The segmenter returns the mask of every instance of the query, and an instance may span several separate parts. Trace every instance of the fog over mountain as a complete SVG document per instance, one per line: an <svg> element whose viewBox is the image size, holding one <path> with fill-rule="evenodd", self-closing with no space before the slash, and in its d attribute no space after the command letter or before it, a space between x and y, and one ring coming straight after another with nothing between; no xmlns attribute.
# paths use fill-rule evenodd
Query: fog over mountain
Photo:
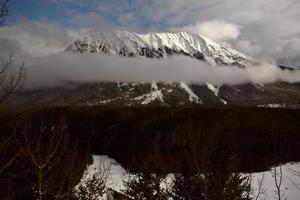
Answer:
<svg viewBox="0 0 300 200"><path fill-rule="evenodd" d="M91 82L102 81L111 82L115 81L132 82L150 82L154 81L163 82L179 82L183 81L189 83L209 83L217 85L228 84L255 83L268 83L277 81L296 82L300 80L299 71L285 71L281 70L275 65L268 63L255 61L254 59L243 54L214 42L209 39L197 34L190 34L185 32L177 33L152 33L143 35L127 32L108 32L106 33L96 33L91 36L82 38L84 40L77 40L66 48L66 51L39 57L33 56L25 56L28 66L28 86L54 85L61 84L67 81L76 82Z"/></svg>
<svg viewBox="0 0 300 200"><path fill-rule="evenodd" d="M65 81L83 82L94 81L112 81L135 82L150 82L154 81L165 82L178 82L182 81L190 83L205 83L207 82L218 85L223 84L235 84L251 82L254 83L268 83L280 80L290 82L295 82L300 81L300 72L290 72L280 70L277 66L268 64L263 64L259 66L252 66L245 69L241 69L237 67L219 66L211 66L207 63L198 61L194 59L181 56L167 59L158 60L154 60L134 58L123 58L105 55L78 55L68 52L41 58L32 58L27 62L29 66L28 71L29 79L28 86L47 85L54 85L61 84Z"/></svg>

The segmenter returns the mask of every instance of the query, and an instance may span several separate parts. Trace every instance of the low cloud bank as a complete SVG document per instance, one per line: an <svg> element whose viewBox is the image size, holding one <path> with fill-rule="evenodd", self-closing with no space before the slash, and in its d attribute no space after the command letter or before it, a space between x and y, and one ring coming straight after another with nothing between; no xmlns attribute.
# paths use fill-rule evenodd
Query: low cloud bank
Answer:
<svg viewBox="0 0 300 200"><path fill-rule="evenodd" d="M300 82L300 71L283 71L276 66L268 63L264 63L259 66L250 66L245 69L241 69L233 66L211 66L208 64L188 57L180 56L176 56L164 59L128 58L98 54L79 54L67 52L41 57L33 57L27 58L26 62L28 78L27 79L27 87L57 86L66 82L66 81L79 82L108 81L137 82L150 82L154 81L165 82L176 82L183 81L189 83L209 83L218 85L221 84L238 84L250 82L255 83L267 83L279 81L294 82Z"/></svg>

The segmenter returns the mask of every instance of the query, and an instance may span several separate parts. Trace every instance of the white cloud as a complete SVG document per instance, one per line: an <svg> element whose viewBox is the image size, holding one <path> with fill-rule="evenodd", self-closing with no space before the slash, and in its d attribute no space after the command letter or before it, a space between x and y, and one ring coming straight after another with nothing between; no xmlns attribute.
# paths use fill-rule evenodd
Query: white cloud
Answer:
<svg viewBox="0 0 300 200"><path fill-rule="evenodd" d="M213 21L208 21L200 22L200 21L195 24L185 26L178 28L173 28L173 30L181 30L194 33L200 34L205 36L213 40L218 41L236 40L240 35L241 33L241 26L240 26L236 24L230 23L223 20L215 20Z"/></svg>
<svg viewBox="0 0 300 200"><path fill-rule="evenodd" d="M27 84L32 87L41 86L50 86L62 84L65 81L82 82L99 81L112 81L135 82L151 82L154 80L164 82L178 82L182 81L190 83L204 83L208 82L216 85L223 84L237 84L249 82L258 83L267 83L280 80L285 81L296 82L300 82L300 72L294 72L282 71L276 66L266 63L259 66L250 66L245 69L232 66L211 66L208 64L188 57L176 56L166 59L150 59L128 58L98 54L79 54L67 52L56 54L38 58L33 57L27 61L28 67L28 77Z"/></svg>
<svg viewBox="0 0 300 200"><path fill-rule="evenodd" d="M242 40L238 41L233 45L242 52L248 55L255 56L255 57L259 57L259 54L263 53L262 52L262 47L257 44L254 43L247 40Z"/></svg>

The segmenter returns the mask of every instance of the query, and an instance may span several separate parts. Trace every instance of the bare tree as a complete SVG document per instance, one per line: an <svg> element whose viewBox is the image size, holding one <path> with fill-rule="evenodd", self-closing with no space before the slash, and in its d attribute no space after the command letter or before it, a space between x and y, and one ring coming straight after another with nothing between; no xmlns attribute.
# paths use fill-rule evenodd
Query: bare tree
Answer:
<svg viewBox="0 0 300 200"><path fill-rule="evenodd" d="M300 172L291 168L288 168L288 171L295 177L296 177L300 178ZM300 191L300 187L299 184L298 184L289 177L287 177L292 184Z"/></svg>
<svg viewBox="0 0 300 200"><path fill-rule="evenodd" d="M3 59L2 57L2 60L0 64L0 108L1 108L9 96L11 95L20 89L24 85L25 79L25 66L23 62L21 65L16 65L14 59L12 55L10 55L8 59ZM5 25L7 17L9 13L8 5L9 1L10 0L0 0L0 27L4 25Z"/></svg>
<svg viewBox="0 0 300 200"><path fill-rule="evenodd" d="M285 67L289 67L290 64L289 61L288 57L283 57L281 58L277 61L277 62L279 66Z"/></svg>
<svg viewBox="0 0 300 200"><path fill-rule="evenodd" d="M80 143L80 136L71 135L66 118L62 115L50 119L43 112L38 114L34 112L33 114L25 113L21 116L14 118L12 123L7 126L7 132L0 131L3 137L0 137L0 144L3 144L3 149L0 145L0 199L18 199L19 197L26 196L30 199L43 199L62 200L73 199L73 190L75 185L79 182L86 165L86 154ZM10 135L7 140L5 135ZM0 130L6 130L1 128L4 128L0 126Z"/></svg>
<svg viewBox="0 0 300 200"><path fill-rule="evenodd" d="M47 194L52 192L51 189L60 191L61 189L56 188L57 184L50 184L49 172L59 164L61 160L65 153L68 139L67 128L64 118L62 117L57 125L53 125L50 127L45 125L45 124L42 120L40 126L37 131L33 126L29 125L27 129L26 127L23 132L23 145L25 149L25 152L32 164L34 173L36 180L35 189L38 195L38 199L42 200ZM53 195L58 199L57 195Z"/></svg>
<svg viewBox="0 0 300 200"><path fill-rule="evenodd" d="M6 21L6 19L9 13L8 8L8 4L9 0L0 0L0 26L4 25Z"/></svg>
<svg viewBox="0 0 300 200"><path fill-rule="evenodd" d="M265 174L264 171L260 180L257 180L258 187L257 189L257 193L255 197L254 196L254 200L265 200L266 198L265 196L264 198L261 196L265 195L266 191L266 190L263 186L264 184Z"/></svg>
<svg viewBox="0 0 300 200"><path fill-rule="evenodd" d="M18 91L23 87L25 81L26 73L24 63L20 65L15 65L14 60L11 54L7 60L2 60L0 63L0 118L11 112L10 110L8 113L8 108L6 107L9 97ZM16 145L17 139L16 135L17 129L11 126L11 130L5 133L1 132L0 145L0 152L1 150L0 159L1 157L0 166L0 176L5 175L6 171L24 154L24 147Z"/></svg>
<svg viewBox="0 0 300 200"><path fill-rule="evenodd" d="M16 65L14 64L14 60L12 55L10 55L8 59L9 60L2 60L0 68L0 107L3 106L9 96L18 91L22 88L25 82L26 72L25 68L25 64L23 63L20 65Z"/></svg>
<svg viewBox="0 0 300 200"><path fill-rule="evenodd" d="M287 198L286 194L283 192L282 188L283 174L282 170L282 166L280 166L278 171L277 167L274 167L274 171L272 173L274 178L275 186L276 187L274 193L275 191L275 195L274 198L278 200L286 200Z"/></svg>
<svg viewBox="0 0 300 200"><path fill-rule="evenodd" d="M5 137L0 139L0 150L3 156L0 157L0 175L13 164L16 159L23 153L23 149L18 149L17 152L14 152L13 155L9 156L12 150L13 149L10 149L12 143L15 143L11 140L13 140L13 137Z"/></svg>

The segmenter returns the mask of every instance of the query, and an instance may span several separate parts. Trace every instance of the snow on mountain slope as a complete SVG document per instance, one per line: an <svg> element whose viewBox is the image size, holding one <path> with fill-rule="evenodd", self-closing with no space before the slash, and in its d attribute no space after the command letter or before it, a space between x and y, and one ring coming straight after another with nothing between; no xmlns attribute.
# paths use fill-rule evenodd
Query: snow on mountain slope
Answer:
<svg viewBox="0 0 300 200"><path fill-rule="evenodd" d="M163 95L162 91L158 89L157 83L153 82L151 86L151 90L150 93L144 94L140 96L134 98L133 101L141 101L142 106L143 105L146 105L153 102L157 100L160 102L164 102Z"/></svg>
<svg viewBox="0 0 300 200"><path fill-rule="evenodd" d="M184 32L174 33L154 33L140 34L124 31L116 31L114 32L102 32L86 36L82 39L77 40L66 49L68 51L81 52L79 53L94 52L116 55L129 56L141 56L155 58L161 58L176 54L186 55L201 60L205 60L213 65L220 64L230 64L242 66L255 62L253 59L237 51L219 44L201 35Z"/></svg>
<svg viewBox="0 0 300 200"><path fill-rule="evenodd" d="M180 85L180 87L186 91L189 95L189 101L191 102L198 103L202 103L198 96L196 95L188 85L183 82L181 82Z"/></svg>
<svg viewBox="0 0 300 200"><path fill-rule="evenodd" d="M207 84L208 89L212 91L216 97L218 97L223 103L224 104L226 105L227 103L224 99L220 98L219 95L220 86L217 86L217 87L211 84L207 83L206 86Z"/></svg>

